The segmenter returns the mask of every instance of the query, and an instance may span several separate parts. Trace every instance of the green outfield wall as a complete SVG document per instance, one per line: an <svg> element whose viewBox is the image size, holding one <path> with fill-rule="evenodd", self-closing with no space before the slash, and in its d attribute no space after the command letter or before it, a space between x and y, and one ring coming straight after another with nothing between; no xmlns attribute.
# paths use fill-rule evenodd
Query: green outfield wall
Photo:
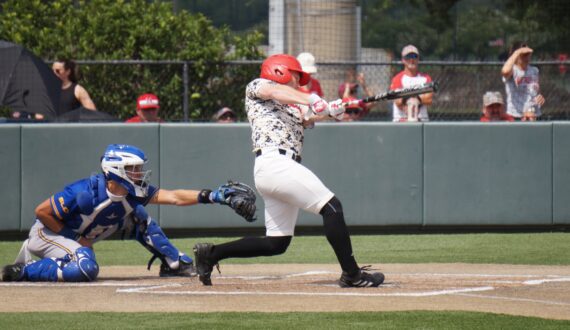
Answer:
<svg viewBox="0 0 570 330"><path fill-rule="evenodd" d="M342 202L348 225L353 226L480 226L528 225L550 226L570 224L570 123L550 122L546 123L500 123L496 124L460 123L399 124L387 123L341 123L321 124L306 133L303 163L317 174ZM145 150L149 159L149 168L153 171L152 184L166 189L185 188L193 189L214 188L230 179L242 181L253 186L253 156L248 124L4 124L0 126L1 208L0 231L28 230L33 222L35 207L66 184L99 171L99 160L106 146L111 143L133 144ZM263 200L258 199L258 222L249 225L226 207L209 205L185 207L165 206L150 206L149 211L166 228L254 228L263 226ZM304 226L320 226L323 219L319 216L301 212L298 224Z"/></svg>

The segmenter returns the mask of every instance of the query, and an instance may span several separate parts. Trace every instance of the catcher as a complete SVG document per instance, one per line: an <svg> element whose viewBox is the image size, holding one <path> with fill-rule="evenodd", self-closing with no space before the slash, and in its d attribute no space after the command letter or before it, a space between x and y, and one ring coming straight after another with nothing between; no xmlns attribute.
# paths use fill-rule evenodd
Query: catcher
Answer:
<svg viewBox="0 0 570 330"><path fill-rule="evenodd" d="M113 144L108 146L101 160L102 173L72 183L40 204L36 209L37 220L30 230L29 237L24 243L14 264L5 266L2 271L2 281L45 281L84 282L96 280L99 270L93 247L95 243L108 237L119 229L127 232L153 254L148 265L148 270L156 258L161 260L159 277L177 276L189 277L195 275L192 258L177 249L168 239L156 221L149 216L143 206L150 204L166 204L184 206L200 203L215 203L228 205L249 221L255 220L255 193L244 184L230 182L213 191L206 189L200 191L192 190L165 190L149 185L150 171L142 169L147 161L143 151L136 147L128 145ZM41 259L36 261L32 261L32 255Z"/></svg>

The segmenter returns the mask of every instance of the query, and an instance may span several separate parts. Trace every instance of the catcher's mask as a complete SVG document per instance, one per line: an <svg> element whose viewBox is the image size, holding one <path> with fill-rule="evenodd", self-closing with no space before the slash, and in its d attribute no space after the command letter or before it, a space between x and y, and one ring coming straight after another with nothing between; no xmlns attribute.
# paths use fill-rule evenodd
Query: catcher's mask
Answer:
<svg viewBox="0 0 570 330"><path fill-rule="evenodd" d="M310 80L310 74L303 71L299 61L293 56L285 54L277 54L269 57L262 63L260 77L263 78L274 81L281 84L287 84L292 79L290 70L300 73L300 78L299 82L300 86L306 85Z"/></svg>
<svg viewBox="0 0 570 330"><path fill-rule="evenodd" d="M106 179L115 181L125 188L131 196L142 197L146 197L148 192L148 186L151 172L150 170L144 171L143 169L144 165L147 161L145 154L142 150L134 146L117 144L110 144L107 148L101 160L101 167Z"/></svg>

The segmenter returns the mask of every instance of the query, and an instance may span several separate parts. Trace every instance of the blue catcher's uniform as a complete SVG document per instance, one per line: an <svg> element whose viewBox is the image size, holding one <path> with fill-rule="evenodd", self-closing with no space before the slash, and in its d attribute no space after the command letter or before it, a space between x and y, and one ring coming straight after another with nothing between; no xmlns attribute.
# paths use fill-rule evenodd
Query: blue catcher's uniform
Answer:
<svg viewBox="0 0 570 330"><path fill-rule="evenodd" d="M147 205L150 200L159 189L150 185L147 197L136 197L129 195L123 198L114 198L107 193L105 176L102 174L98 174L75 182L65 187L64 190L53 195L50 199L50 203L53 211L57 218L61 220L75 233L83 236L95 242L107 237L119 229L123 227L125 217L132 213L137 205ZM66 237L72 239L75 237Z"/></svg>
<svg viewBox="0 0 570 330"><path fill-rule="evenodd" d="M76 241L82 236L95 242L105 239L118 230L135 228L136 239L154 255L152 261L157 257L173 268L177 268L180 261L192 265L192 259L179 251L171 244L156 222L149 217L144 208L159 189L153 186L148 186L148 194L144 197L136 197L130 194L123 196L114 196L106 189L106 180L104 174L97 174L70 184L50 198L50 203L53 213L58 220L62 221L65 227L60 233L54 233L37 220L30 231L29 237L24 243L15 263L26 263L21 280L36 281L69 281L73 282L92 281L96 279L99 269L92 249L82 246ZM32 262L32 255L38 256L41 260Z"/></svg>

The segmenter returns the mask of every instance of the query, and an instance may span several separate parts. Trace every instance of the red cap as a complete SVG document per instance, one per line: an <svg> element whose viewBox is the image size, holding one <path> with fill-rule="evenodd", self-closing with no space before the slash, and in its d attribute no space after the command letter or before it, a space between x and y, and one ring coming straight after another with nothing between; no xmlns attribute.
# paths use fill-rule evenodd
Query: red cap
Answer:
<svg viewBox="0 0 570 330"><path fill-rule="evenodd" d="M142 95L138 97L137 102L137 110L154 109L158 109L160 108L159 104L159 100L157 96L153 94L149 93Z"/></svg>

